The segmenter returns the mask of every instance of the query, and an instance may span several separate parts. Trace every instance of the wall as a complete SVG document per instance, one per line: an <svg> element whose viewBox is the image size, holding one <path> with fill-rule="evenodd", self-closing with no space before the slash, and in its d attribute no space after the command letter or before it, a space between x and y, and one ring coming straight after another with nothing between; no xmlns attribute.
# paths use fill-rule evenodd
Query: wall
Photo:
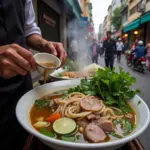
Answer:
<svg viewBox="0 0 150 150"><path fill-rule="evenodd" d="M137 12L131 15L130 14L130 10L138 4L141 0L134 0L130 3L129 4L128 8L129 6L128 13L128 17L129 15L128 21L129 23L133 21L141 16L141 13L137 11ZM127 1L129 2L129 0Z"/></svg>
<svg viewBox="0 0 150 150"><path fill-rule="evenodd" d="M146 12L149 11L150 11L150 2L146 3L146 9L145 7Z"/></svg>

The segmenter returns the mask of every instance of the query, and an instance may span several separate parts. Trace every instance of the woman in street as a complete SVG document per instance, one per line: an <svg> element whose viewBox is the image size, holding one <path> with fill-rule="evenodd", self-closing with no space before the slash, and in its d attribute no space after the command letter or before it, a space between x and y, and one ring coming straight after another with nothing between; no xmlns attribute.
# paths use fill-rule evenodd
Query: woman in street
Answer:
<svg viewBox="0 0 150 150"><path fill-rule="evenodd" d="M95 40L94 38L93 43L91 47L92 55L92 63L94 63L98 64L98 55L97 51L98 47L96 39Z"/></svg>
<svg viewBox="0 0 150 150"><path fill-rule="evenodd" d="M147 48L147 56L146 54L147 62L147 68L149 72L150 70L150 43L148 43L147 46L146 50Z"/></svg>
<svg viewBox="0 0 150 150"><path fill-rule="evenodd" d="M30 47L37 50L44 52L50 53L59 57L63 64L66 57L66 53L61 43L56 43L48 41L42 38L41 33L39 28L34 21L35 19L33 7L32 0L0 0L0 136L1 150L22 150L27 138L28 134L20 125L17 120L15 115L15 111L16 105L19 99L27 92L32 89L32 82L30 74L30 71L36 70L36 63L32 54L28 49Z"/></svg>

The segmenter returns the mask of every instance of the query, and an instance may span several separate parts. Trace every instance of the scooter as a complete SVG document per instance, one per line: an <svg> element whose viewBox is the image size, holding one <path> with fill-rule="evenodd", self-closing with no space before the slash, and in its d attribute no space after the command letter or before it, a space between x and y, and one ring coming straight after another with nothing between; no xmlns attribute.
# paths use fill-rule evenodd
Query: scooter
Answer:
<svg viewBox="0 0 150 150"><path fill-rule="evenodd" d="M136 61L135 67L134 65L133 69L140 72L144 72L146 69L146 58L142 57L140 58Z"/></svg>

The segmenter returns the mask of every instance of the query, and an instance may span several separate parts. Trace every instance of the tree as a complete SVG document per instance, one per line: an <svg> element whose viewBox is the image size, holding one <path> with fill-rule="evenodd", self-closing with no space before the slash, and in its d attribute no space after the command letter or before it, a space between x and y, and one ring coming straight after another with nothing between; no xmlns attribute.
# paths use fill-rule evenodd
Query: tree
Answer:
<svg viewBox="0 0 150 150"><path fill-rule="evenodd" d="M113 14L111 18L111 23L114 27L116 31L120 29L121 27L121 16L122 18L121 11L121 7L117 7L113 12Z"/></svg>

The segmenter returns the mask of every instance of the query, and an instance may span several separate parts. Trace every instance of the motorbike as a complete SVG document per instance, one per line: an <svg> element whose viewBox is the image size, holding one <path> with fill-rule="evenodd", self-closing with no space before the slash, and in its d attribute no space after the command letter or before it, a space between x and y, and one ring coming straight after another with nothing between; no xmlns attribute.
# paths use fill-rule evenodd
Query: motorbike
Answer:
<svg viewBox="0 0 150 150"><path fill-rule="evenodd" d="M140 72L144 72L146 69L146 58L142 57L140 58L136 61L136 63L134 67L133 65L133 69ZM135 56L135 53L131 54L131 51L130 50L126 52L126 56L127 64L130 68L132 65L132 61Z"/></svg>
<svg viewBox="0 0 150 150"><path fill-rule="evenodd" d="M134 65L134 70L141 72L144 72L146 69L146 58L142 57L140 58L136 61L135 67Z"/></svg>

